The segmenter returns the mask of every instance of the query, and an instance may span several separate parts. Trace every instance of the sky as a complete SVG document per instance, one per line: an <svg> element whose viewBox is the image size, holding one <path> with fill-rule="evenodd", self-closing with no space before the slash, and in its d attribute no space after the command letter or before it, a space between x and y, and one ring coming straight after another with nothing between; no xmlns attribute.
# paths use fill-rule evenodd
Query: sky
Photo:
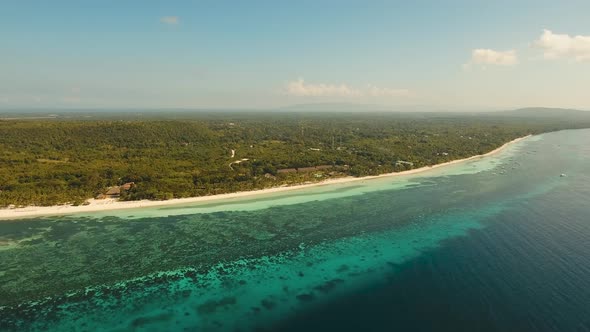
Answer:
<svg viewBox="0 0 590 332"><path fill-rule="evenodd" d="M590 109L590 0L408 1L221 1L60 1L3 0L0 4L0 109L37 108L147 108L264 109L311 103L350 103L383 105L396 109L419 107L435 110L487 110L539 106Z"/></svg>

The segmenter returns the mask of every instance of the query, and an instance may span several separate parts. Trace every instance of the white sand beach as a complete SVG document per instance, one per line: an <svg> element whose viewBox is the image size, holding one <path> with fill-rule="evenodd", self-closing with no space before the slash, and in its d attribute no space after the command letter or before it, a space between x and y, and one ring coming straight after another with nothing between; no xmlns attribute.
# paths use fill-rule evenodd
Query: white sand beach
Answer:
<svg viewBox="0 0 590 332"><path fill-rule="evenodd" d="M196 203L247 197L259 195L276 193L318 186L323 186L340 183L346 183L371 179L387 177L396 177L412 175L434 169L468 161L492 155L501 151L508 146L531 136L532 135L528 135L509 142L494 150L482 155L478 155L467 158L455 160L431 166L424 167L401 172L388 173L374 176L358 177L345 177L325 180L320 182L278 187L249 191L215 195L157 201L144 200L138 201L119 201L115 199L89 199L87 205L74 206L70 205L42 206L31 206L20 208L8 208L0 209L0 219L16 219L32 217L71 214L126 209Z"/></svg>

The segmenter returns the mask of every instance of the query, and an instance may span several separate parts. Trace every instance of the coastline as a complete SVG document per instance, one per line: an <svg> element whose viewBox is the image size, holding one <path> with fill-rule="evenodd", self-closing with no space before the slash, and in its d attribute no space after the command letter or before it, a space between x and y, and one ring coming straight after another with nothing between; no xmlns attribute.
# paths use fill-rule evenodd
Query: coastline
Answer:
<svg viewBox="0 0 590 332"><path fill-rule="evenodd" d="M466 158L453 160L448 162L442 163L401 172L386 173L378 175L361 177L353 177L351 176L333 179L329 179L314 183L308 183L248 191L197 197L172 199L164 201L152 201L148 200L134 201L118 201L114 199L104 199L100 200L92 199L87 200L91 204L78 206L66 205L44 206L31 206L20 208L6 208L0 209L0 220L22 219L23 218L62 215L105 211L149 207L154 207L206 202L235 198L240 198L273 193L277 193L319 186L354 182L387 177L392 177L407 176L424 172L430 170L460 163L493 155L501 151L510 145L525 139L533 135L528 135L513 140L487 153Z"/></svg>

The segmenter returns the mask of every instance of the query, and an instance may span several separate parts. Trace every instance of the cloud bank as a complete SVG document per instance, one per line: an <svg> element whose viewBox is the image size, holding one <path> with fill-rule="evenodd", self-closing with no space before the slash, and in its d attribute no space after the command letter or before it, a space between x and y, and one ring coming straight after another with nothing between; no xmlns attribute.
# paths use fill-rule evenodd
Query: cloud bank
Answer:
<svg viewBox="0 0 590 332"><path fill-rule="evenodd" d="M366 89L357 89L345 84L308 83L305 82L303 78L289 82L287 85L286 93L293 96L329 97L405 97L410 95L410 91L406 89L401 89L381 88L370 84Z"/></svg>
<svg viewBox="0 0 590 332"><path fill-rule="evenodd" d="M490 49L474 49L470 60L467 65L484 65L512 66L518 64L518 59L516 51L512 50L504 51L497 51Z"/></svg>
<svg viewBox="0 0 590 332"><path fill-rule="evenodd" d="M411 94L410 90L406 89L402 89L382 88L376 86L370 85L369 85L367 93L371 96L374 97L406 97L411 95Z"/></svg>
<svg viewBox="0 0 590 332"><path fill-rule="evenodd" d="M308 84L301 78L299 79L288 83L287 89L287 93L291 95L298 96L306 96L323 97L330 96L349 97L353 97L362 95L361 91L352 88L344 84L337 85L320 83L318 84Z"/></svg>
<svg viewBox="0 0 590 332"><path fill-rule="evenodd" d="M575 36L571 36L567 34L556 34L549 30L545 29L543 33L535 43L535 45L543 50L545 59L572 58L579 62L586 61L590 61L590 36L585 36L579 35Z"/></svg>
<svg viewBox="0 0 590 332"><path fill-rule="evenodd" d="M174 25L178 24L180 21L179 17L177 16L165 16L160 18L160 22L165 24Z"/></svg>

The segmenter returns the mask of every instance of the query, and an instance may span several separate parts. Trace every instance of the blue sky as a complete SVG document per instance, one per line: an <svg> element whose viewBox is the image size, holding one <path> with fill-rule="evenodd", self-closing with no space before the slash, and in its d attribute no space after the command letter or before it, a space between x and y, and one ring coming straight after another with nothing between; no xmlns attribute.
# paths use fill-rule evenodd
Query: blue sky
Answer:
<svg viewBox="0 0 590 332"><path fill-rule="evenodd" d="M0 108L30 107L105 108L272 108L302 103L335 102L380 104L400 108L418 105L434 109L500 109L533 106L569 107L590 109L590 1L230 1L6 1L0 3Z"/></svg>

